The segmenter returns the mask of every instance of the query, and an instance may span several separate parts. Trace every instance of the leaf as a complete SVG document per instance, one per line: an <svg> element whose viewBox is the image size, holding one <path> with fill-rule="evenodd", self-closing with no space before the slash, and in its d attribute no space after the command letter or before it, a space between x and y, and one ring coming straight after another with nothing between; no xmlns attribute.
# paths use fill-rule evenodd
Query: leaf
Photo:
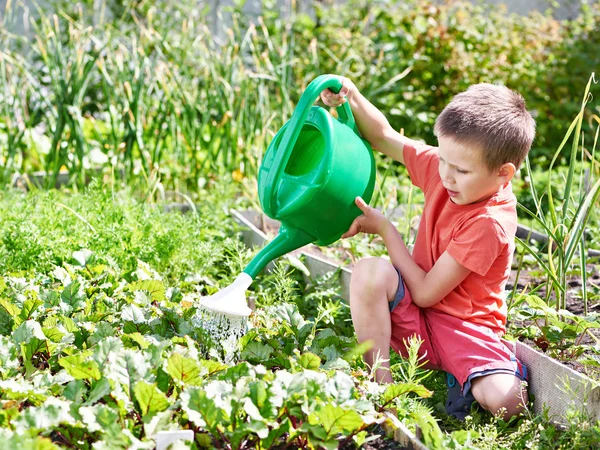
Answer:
<svg viewBox="0 0 600 450"><path fill-rule="evenodd" d="M310 272L306 265L301 262L298 258L289 254L285 256L287 258L290 265L308 277L310 277Z"/></svg>
<svg viewBox="0 0 600 450"><path fill-rule="evenodd" d="M83 380L77 379L78 380L73 380L68 383L63 392L63 396L69 400L76 403L81 403L83 396L87 392L87 388Z"/></svg>
<svg viewBox="0 0 600 450"><path fill-rule="evenodd" d="M548 306L546 302L539 297L535 295L527 295L525 298L525 302L532 308L543 312L551 315L552 316L556 316L556 311L552 308Z"/></svg>
<svg viewBox="0 0 600 450"><path fill-rule="evenodd" d="M318 370L321 364L321 360L318 356L313 353L304 353L298 358L298 362L301 367L305 369L314 370Z"/></svg>
<svg viewBox="0 0 600 450"><path fill-rule="evenodd" d="M135 396L139 404L142 415L143 416L157 412L161 412L168 408L169 404L166 396L158 389L155 383L150 384L143 381L136 383L134 390Z"/></svg>
<svg viewBox="0 0 600 450"><path fill-rule="evenodd" d="M306 321L299 312L296 304L288 303L284 303L278 307L275 311L275 316L287 322L295 329L301 329L305 325Z"/></svg>
<svg viewBox="0 0 600 450"><path fill-rule="evenodd" d="M62 338L66 335L57 328L55 327L49 328L44 327L42 330L47 339L53 342L57 343L61 342Z"/></svg>
<svg viewBox="0 0 600 450"><path fill-rule="evenodd" d="M128 334L124 334L122 337L123 342L129 347L133 347L135 343L142 350L147 349L150 345L143 335L138 332Z"/></svg>
<svg viewBox="0 0 600 450"><path fill-rule="evenodd" d="M36 430L48 430L62 423L74 424L75 421L70 412L70 402L53 397L49 397L40 407L33 407L27 408L21 416L17 419L15 428L20 435L25 431L32 432Z"/></svg>
<svg viewBox="0 0 600 450"><path fill-rule="evenodd" d="M131 283L127 288L129 291L134 292L140 290L148 291L150 293L152 300L157 301L161 301L166 300L166 289L163 282L159 280L142 280Z"/></svg>
<svg viewBox="0 0 600 450"><path fill-rule="evenodd" d="M93 360L86 360L86 355L80 353L80 354L64 357L59 359L58 362L68 373L76 379L93 379L100 380L101 374L97 362Z"/></svg>
<svg viewBox="0 0 600 450"><path fill-rule="evenodd" d="M272 356L273 350L270 346L259 342L251 342L241 351L241 358L249 361L250 362L255 362L262 363L266 361Z"/></svg>
<svg viewBox="0 0 600 450"><path fill-rule="evenodd" d="M313 425L318 424L323 427L326 432L328 438L334 438L339 432L347 435L351 434L358 430L364 423L362 418L355 410L348 410L341 407L327 404L309 415L309 422Z"/></svg>
<svg viewBox="0 0 600 450"><path fill-rule="evenodd" d="M226 370L229 366L218 361L214 360L201 360L199 363L201 367L206 369L208 373L206 375L210 376L218 372L220 372Z"/></svg>
<svg viewBox="0 0 600 450"><path fill-rule="evenodd" d="M125 306L121 311L121 318L126 321L130 321L136 324L142 324L147 323L143 312L137 305L130 304Z"/></svg>
<svg viewBox="0 0 600 450"><path fill-rule="evenodd" d="M81 287L78 281L73 281L68 284L62 292L61 297L62 301L71 307L73 311L82 310L86 305L86 298L81 291Z"/></svg>
<svg viewBox="0 0 600 450"><path fill-rule="evenodd" d="M22 323L13 333L12 337L14 342L18 344L23 343L27 343L34 338L41 340L47 340L42 330L41 325L37 321L33 320L29 320Z"/></svg>
<svg viewBox="0 0 600 450"><path fill-rule="evenodd" d="M39 306L43 305L42 301L38 299L27 299L23 304L23 306L17 317L21 320L15 322L20 323L26 321L32 318L32 316L35 311Z"/></svg>
<svg viewBox="0 0 600 450"><path fill-rule="evenodd" d="M411 392L416 394L423 398L427 398L432 397L433 393L423 386L416 383L400 383L398 384L388 385L381 397L381 402L384 406L391 402L395 399L406 394Z"/></svg>
<svg viewBox="0 0 600 450"><path fill-rule="evenodd" d="M14 304L10 302L5 299L0 299L0 306L2 306L11 317L15 317L19 314L21 310Z"/></svg>
<svg viewBox="0 0 600 450"><path fill-rule="evenodd" d="M83 250L75 251L73 252L72 256L79 266L84 267L85 267L89 264L88 263L93 261L94 257L94 256L93 252L87 249L81 249Z"/></svg>
<svg viewBox="0 0 600 450"><path fill-rule="evenodd" d="M167 373L175 380L181 383L193 385L200 383L201 379L200 374L200 370L194 359L185 357L178 353L173 353L167 361Z"/></svg>
<svg viewBox="0 0 600 450"><path fill-rule="evenodd" d="M199 427L206 427L213 432L217 425L227 426L229 421L224 411L215 404L214 400L208 398L205 391L196 387L192 387L184 390L180 396L182 404L182 410L188 415L188 419Z"/></svg>
<svg viewBox="0 0 600 450"><path fill-rule="evenodd" d="M118 382L125 388L129 398L133 398L133 392L134 384L140 380L150 378L151 374L149 364L145 358L146 354L141 352L134 351L130 349L124 349L109 359L109 363L106 367L104 371L105 376Z"/></svg>
<svg viewBox="0 0 600 450"><path fill-rule="evenodd" d="M84 404L87 405L92 405L102 398L110 393L112 389L110 382L106 377L102 377L101 379L93 383L91 392L89 394Z"/></svg>
<svg viewBox="0 0 600 450"><path fill-rule="evenodd" d="M118 436L121 430L118 412L112 408L102 404L91 406L92 407L85 406L80 408L79 411L82 417L82 421L86 426L89 432L94 432L99 431L109 436L114 437Z"/></svg>

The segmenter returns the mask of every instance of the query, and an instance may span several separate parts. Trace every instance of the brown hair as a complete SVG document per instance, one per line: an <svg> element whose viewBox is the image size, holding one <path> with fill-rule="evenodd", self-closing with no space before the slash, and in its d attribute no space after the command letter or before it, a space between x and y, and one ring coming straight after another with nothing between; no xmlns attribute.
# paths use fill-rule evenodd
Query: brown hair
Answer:
<svg viewBox="0 0 600 450"><path fill-rule="evenodd" d="M524 99L521 95L507 87L485 83L481 83L471 86L465 91L456 95L437 118L434 129L435 135L439 137L449 137L463 144L473 148L479 148L484 162L490 170L496 169L506 163L512 162L518 169L529 151L535 135L535 121L526 108Z"/></svg>

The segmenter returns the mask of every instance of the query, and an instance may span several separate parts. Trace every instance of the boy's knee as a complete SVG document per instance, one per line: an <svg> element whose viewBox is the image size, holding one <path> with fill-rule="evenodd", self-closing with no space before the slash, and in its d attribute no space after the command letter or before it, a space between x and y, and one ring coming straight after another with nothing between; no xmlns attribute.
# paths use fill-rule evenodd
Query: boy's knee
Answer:
<svg viewBox="0 0 600 450"><path fill-rule="evenodd" d="M471 388L474 397L481 406L495 415L501 413L503 418L507 420L511 417L521 414L528 402L528 396L526 387L526 383L515 376L507 373L501 373L497 374L493 374L473 379Z"/></svg>
<svg viewBox="0 0 600 450"><path fill-rule="evenodd" d="M351 289L356 290L363 290L372 291L376 289L382 289L387 291L390 286L392 287L398 283L398 276L394 267L391 262L385 259L377 257L368 257L360 260L356 263L352 271L351 282Z"/></svg>

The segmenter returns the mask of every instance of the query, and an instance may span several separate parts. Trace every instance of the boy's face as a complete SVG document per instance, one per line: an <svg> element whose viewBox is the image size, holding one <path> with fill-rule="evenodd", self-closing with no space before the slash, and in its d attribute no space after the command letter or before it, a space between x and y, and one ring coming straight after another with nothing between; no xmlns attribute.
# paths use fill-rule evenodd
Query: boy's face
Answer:
<svg viewBox="0 0 600 450"><path fill-rule="evenodd" d="M479 149L468 147L449 137L439 137L439 172L443 185L447 190L452 202L459 205L465 205L485 200L499 191L501 187L510 181L516 169L512 163L507 163L497 170L490 171L481 158Z"/></svg>

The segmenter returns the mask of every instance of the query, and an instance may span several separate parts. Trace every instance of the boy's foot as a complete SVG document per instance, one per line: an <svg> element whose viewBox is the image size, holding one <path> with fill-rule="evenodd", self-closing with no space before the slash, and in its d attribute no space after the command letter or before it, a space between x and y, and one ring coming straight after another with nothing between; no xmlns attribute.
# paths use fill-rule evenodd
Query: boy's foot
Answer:
<svg viewBox="0 0 600 450"><path fill-rule="evenodd" d="M446 380L448 388L448 397L446 403L446 410L447 414L456 418L459 420L464 421L467 415L469 415L471 411L471 405L476 401L470 390L466 396L466 397L462 395L461 390L462 390L461 386L453 375L447 372L446 376Z"/></svg>

